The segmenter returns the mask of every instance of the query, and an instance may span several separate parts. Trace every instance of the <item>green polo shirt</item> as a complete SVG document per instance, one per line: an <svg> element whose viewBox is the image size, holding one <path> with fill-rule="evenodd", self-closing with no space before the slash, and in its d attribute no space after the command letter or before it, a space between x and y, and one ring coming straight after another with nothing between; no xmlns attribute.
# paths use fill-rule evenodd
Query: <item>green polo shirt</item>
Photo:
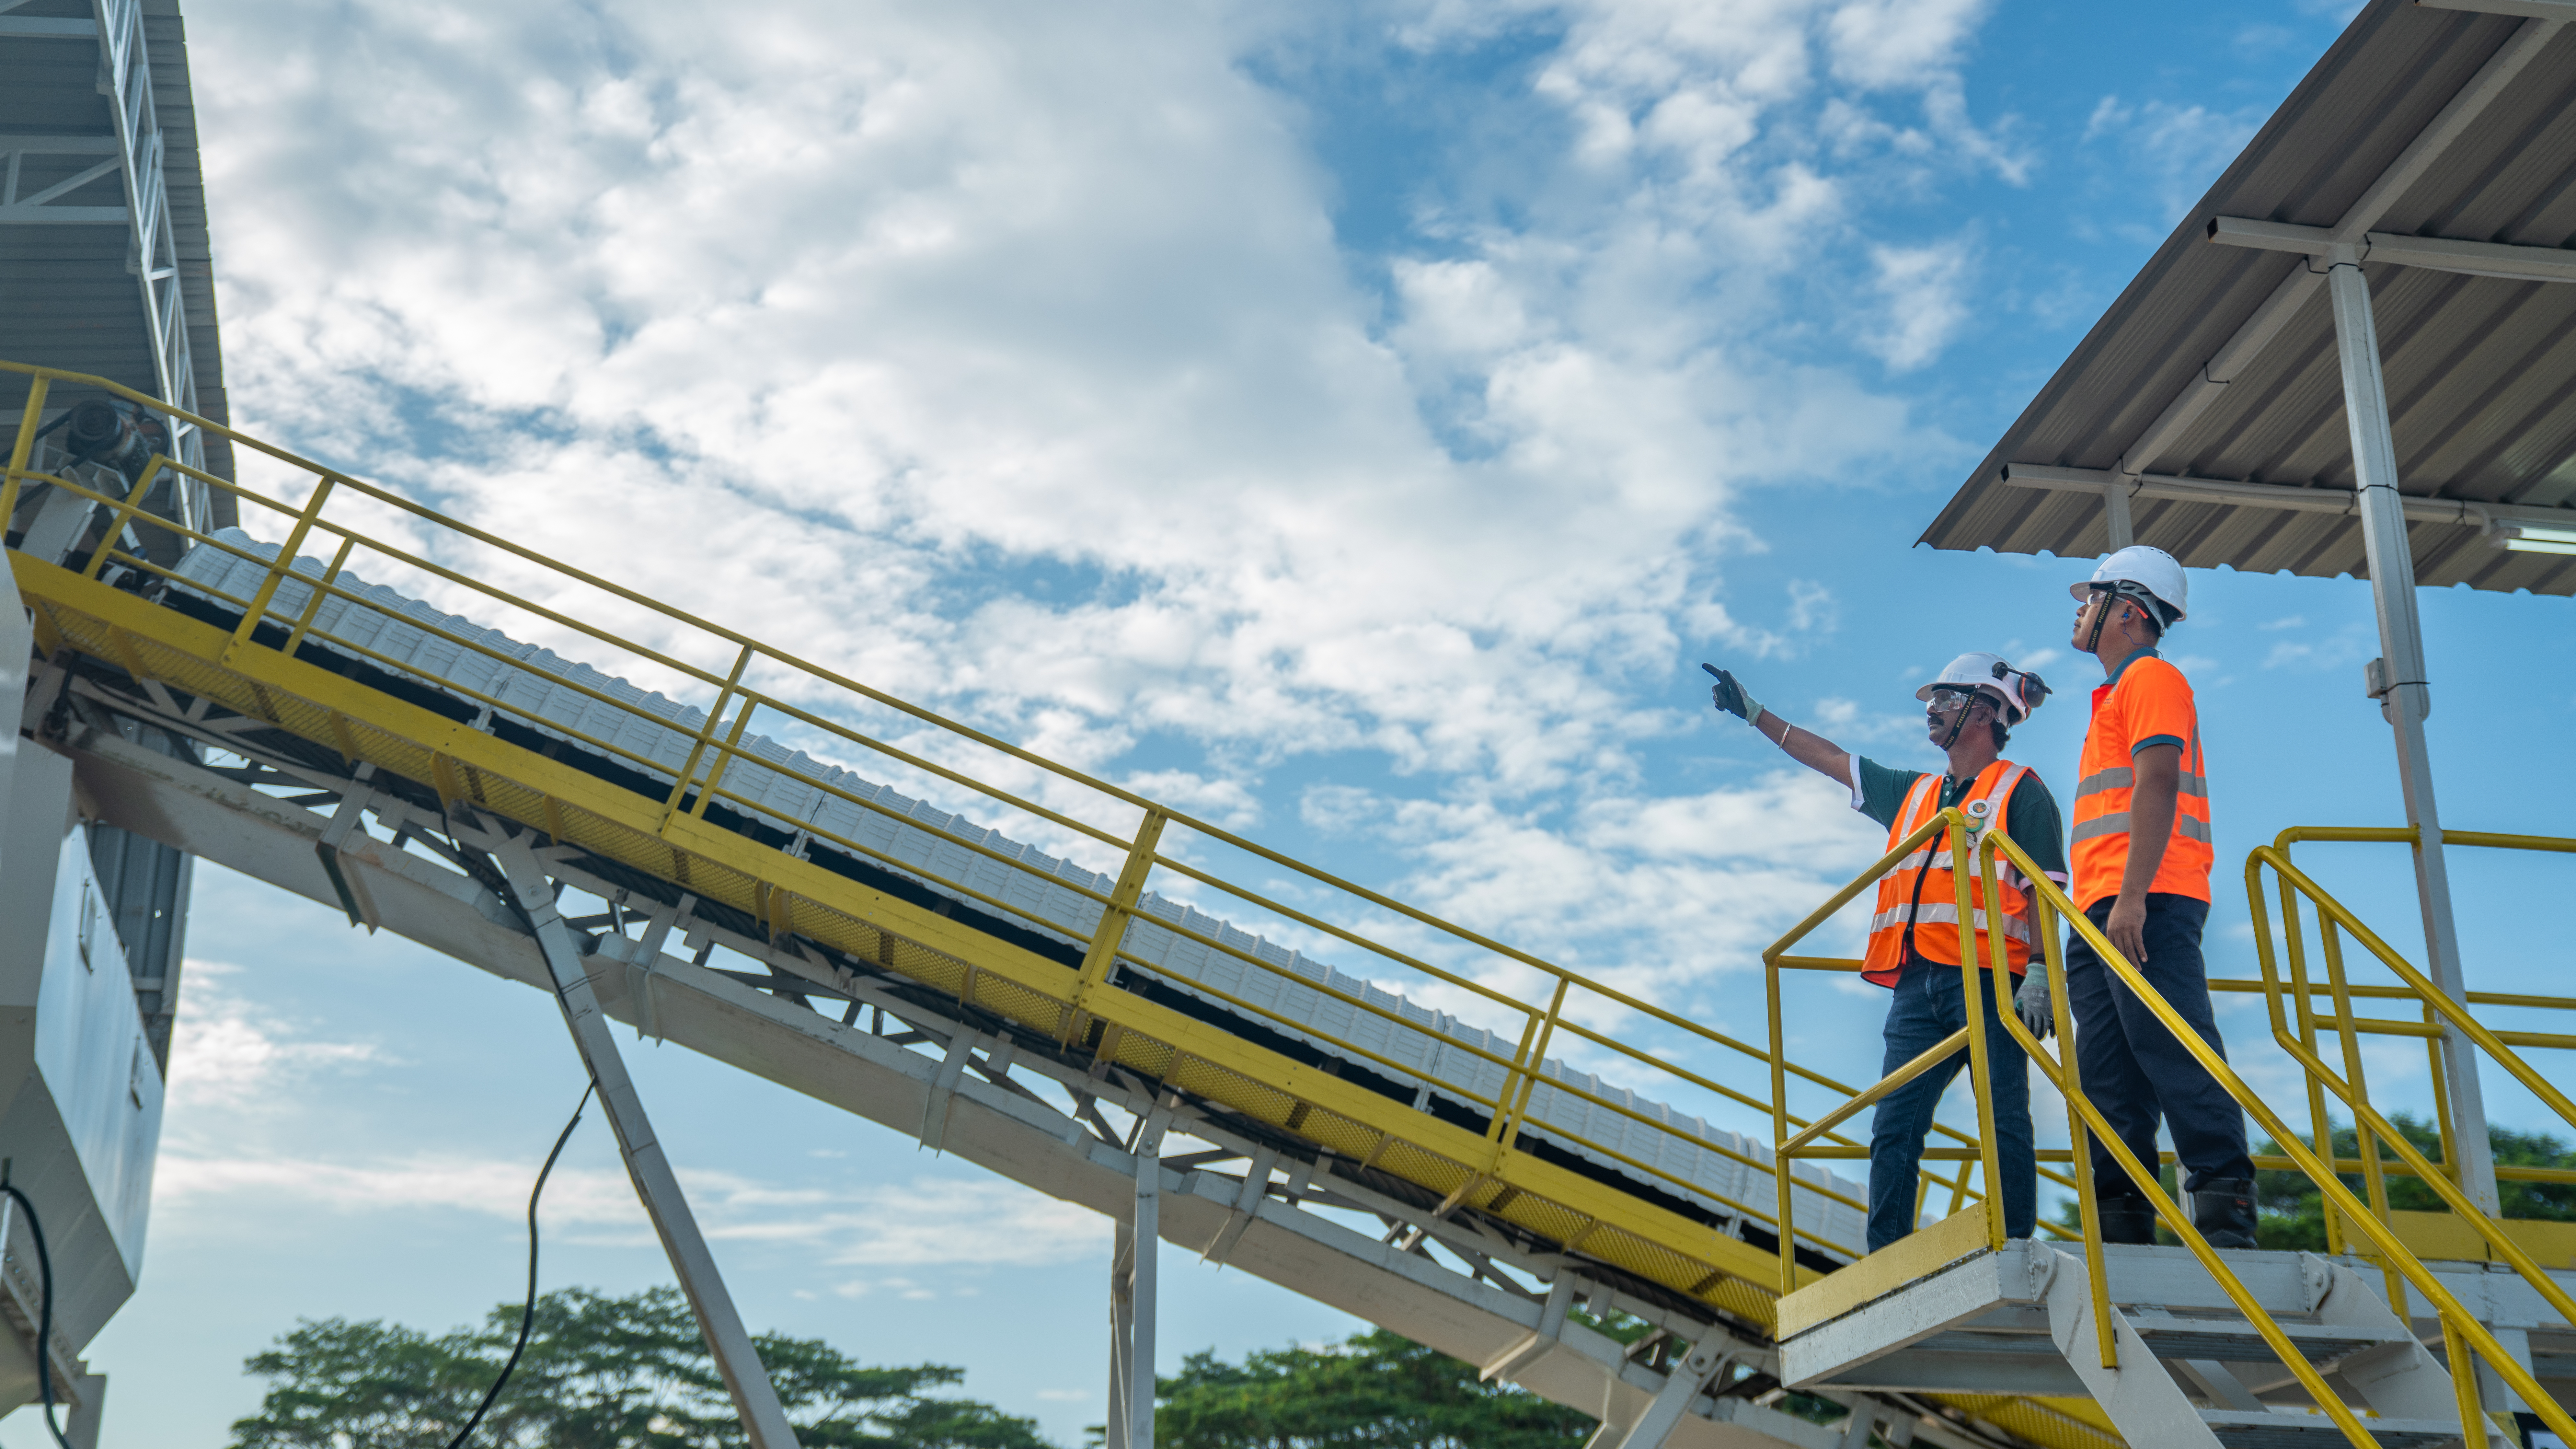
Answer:
<svg viewBox="0 0 2576 1449"><path fill-rule="evenodd" d="M2062 889L2068 882L2064 844L2064 828L2059 807L2035 771L2027 772L2011 793L2005 825L2008 834ZM1927 772L1895 769L1855 754L1852 808L1892 831L1909 793ZM1944 775L1937 805L1944 808L1956 803L1973 780L1960 780Z"/></svg>

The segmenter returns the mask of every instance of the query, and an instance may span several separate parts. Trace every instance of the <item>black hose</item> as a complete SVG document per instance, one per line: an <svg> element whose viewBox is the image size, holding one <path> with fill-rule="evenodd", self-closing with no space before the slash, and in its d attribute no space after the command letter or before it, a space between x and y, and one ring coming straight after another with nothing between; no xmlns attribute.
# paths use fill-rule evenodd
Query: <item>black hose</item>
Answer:
<svg viewBox="0 0 2576 1449"><path fill-rule="evenodd" d="M538 1293L538 1203L550 1172L585 1110L597 1083L587 1083L583 1096L548 1154L532 1189L527 1212L529 1239L528 1287L521 1325L512 1351L501 1372L468 1421L448 1443L445 1449L461 1449L507 1384L523 1354L531 1334Z"/></svg>
<svg viewBox="0 0 2576 1449"><path fill-rule="evenodd" d="M57 1421L50 1352L54 1292L49 1253L37 1212L25 1194L6 1181L5 1174L0 1174L0 1191L16 1202L25 1215L35 1246L40 1270L41 1302L35 1355L45 1423L60 1449L72 1449Z"/></svg>

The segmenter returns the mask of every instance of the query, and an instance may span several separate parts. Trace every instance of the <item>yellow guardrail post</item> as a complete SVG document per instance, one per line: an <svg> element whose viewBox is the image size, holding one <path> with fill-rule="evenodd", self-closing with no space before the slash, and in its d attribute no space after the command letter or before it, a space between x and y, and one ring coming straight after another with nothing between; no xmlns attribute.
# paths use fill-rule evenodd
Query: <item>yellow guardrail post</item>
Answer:
<svg viewBox="0 0 2576 1449"><path fill-rule="evenodd" d="M1071 1005L1066 1015L1066 1038L1069 1042L1081 1029L1090 997L1107 978L1114 965L1128 920L1140 901L1146 881L1156 859L1157 848L1168 817L1161 809L1149 807L1145 812L1110 897L1092 933L1077 980Z"/></svg>
<svg viewBox="0 0 2576 1449"><path fill-rule="evenodd" d="M1786 1100L1787 1087L1781 997L1780 969L1777 946L1765 958L1770 1080L1774 1134L1773 1174L1775 1178L1777 1241L1780 1271L1778 1292L1785 1295L1799 1287L1796 1269L1790 1159L1784 1150L1791 1135Z"/></svg>
<svg viewBox="0 0 2576 1449"><path fill-rule="evenodd" d="M1560 974L1545 1013L1539 1018L1534 1042L1525 1042L1522 1055L1524 1066L1516 1068L1517 1079L1507 1078L1503 1098L1511 1104L1507 1113L1498 1115L1491 1134L1497 1145L1494 1161L1499 1165L1503 1154L1511 1151L1544 1067L1545 1056L1570 985L1570 978Z"/></svg>
<svg viewBox="0 0 2576 1449"><path fill-rule="evenodd" d="M704 725L697 735L681 769L677 772L673 789L664 806L662 821L665 832L679 811L698 766L756 650L754 646L745 643L739 651L730 671L707 713Z"/></svg>
<svg viewBox="0 0 2576 1449"><path fill-rule="evenodd" d="M1980 1133L1979 1163L1983 1171L1983 1205L1989 1248L2000 1252L2007 1240L1992 1093L1991 1054L1984 1027L1986 996L1985 968L1974 948L1977 916L1972 893L1975 876L1967 820L1962 816L1950 826L1948 838L1963 996L1964 1029L1967 1037L1973 1099ZM2000 949L2003 938L1999 929L1989 937ZM1987 901L1995 900L1990 887Z"/></svg>
<svg viewBox="0 0 2576 1449"><path fill-rule="evenodd" d="M344 537L318 585L314 588L291 633L282 652L290 657L295 656L354 548L356 541L354 537Z"/></svg>
<svg viewBox="0 0 2576 1449"><path fill-rule="evenodd" d="M258 588L220 661L228 666L240 650L250 642L280 584L290 571L306 537L338 480L337 474L324 473Z"/></svg>
<svg viewBox="0 0 2576 1449"><path fill-rule="evenodd" d="M82 577L95 579L99 577L104 566L130 520L140 508L141 501L162 472L167 459L156 453L150 460L141 476L117 507L101 541L82 571Z"/></svg>
<svg viewBox="0 0 2576 1449"><path fill-rule="evenodd" d="M25 475L50 382L49 378L38 374L32 380L11 452L5 479L0 479L0 532L14 519L19 498L21 479Z"/></svg>

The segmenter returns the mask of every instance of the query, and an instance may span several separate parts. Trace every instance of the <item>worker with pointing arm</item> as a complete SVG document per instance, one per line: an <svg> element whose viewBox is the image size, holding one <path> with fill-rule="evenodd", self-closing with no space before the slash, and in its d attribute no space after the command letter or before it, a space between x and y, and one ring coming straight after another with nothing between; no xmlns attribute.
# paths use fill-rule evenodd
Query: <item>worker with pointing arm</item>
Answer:
<svg viewBox="0 0 2576 1449"><path fill-rule="evenodd" d="M2036 774L1999 756L2010 733L2048 694L2045 684L1990 653L1962 654L1915 694L1926 706L1927 742L1948 757L1944 774L1894 769L1856 755L1760 706L1732 673L1712 667L1715 707L1745 720L1785 753L1851 791L1851 807L1888 829L1890 850L1946 808L1959 807L1977 834L1999 823L2053 880L2066 881L2059 808ZM1862 975L1894 993L1884 1028L1884 1071L1892 1074L1966 1026L1959 923L1948 842L1937 839L1912 853L1880 880ZM1983 881L1971 876L1973 961L1979 965L2005 1228L2009 1237L2030 1238L2035 1226L2036 1171L2025 1054L2000 1026L1997 1000L2012 987L1992 980ZM1969 1060L1964 1048L1878 1102L1872 1123L1867 1248L1873 1253L1916 1229L1920 1161L1944 1090ZM2035 937L2028 884L2007 859L1997 862L2009 970L2022 981ZM2045 979L2028 977L2041 1002L2037 1027L2046 1030Z"/></svg>
<svg viewBox="0 0 2576 1449"><path fill-rule="evenodd" d="M2071 643L2100 661L2106 681L2094 690L2073 815L2074 902L2157 992L2223 1057L2201 955L2214 851L2195 697L2182 672L2156 652L2165 630L2185 617L2187 583L2181 564L2159 549L2134 545L2109 554L2071 594L2080 601ZM2065 959L2081 1086L2139 1162L2155 1164L2159 1118L2171 1134L2199 1231L2217 1248L2255 1247L2253 1172L2242 1109L2078 933L2070 936ZM2155 1215L2139 1190L2098 1140L2093 1145L2093 1177L2106 1242L2153 1244Z"/></svg>

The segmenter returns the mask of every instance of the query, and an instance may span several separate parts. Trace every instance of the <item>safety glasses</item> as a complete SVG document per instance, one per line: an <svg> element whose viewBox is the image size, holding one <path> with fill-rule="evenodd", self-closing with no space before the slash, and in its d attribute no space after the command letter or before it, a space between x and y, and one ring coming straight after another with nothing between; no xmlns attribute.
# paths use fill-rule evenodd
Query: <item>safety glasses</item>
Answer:
<svg viewBox="0 0 2576 1449"><path fill-rule="evenodd" d="M1931 713L1942 715L1955 714L1979 700L1982 696L1973 691L1944 688L1934 688L1926 705Z"/></svg>

